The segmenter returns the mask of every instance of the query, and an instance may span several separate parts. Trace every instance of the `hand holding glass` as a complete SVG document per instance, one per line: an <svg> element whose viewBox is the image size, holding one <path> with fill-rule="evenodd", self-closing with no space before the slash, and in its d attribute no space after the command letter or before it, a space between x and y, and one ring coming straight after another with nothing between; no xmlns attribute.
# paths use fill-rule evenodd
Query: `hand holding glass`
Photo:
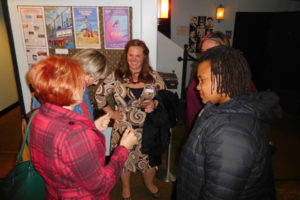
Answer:
<svg viewBox="0 0 300 200"><path fill-rule="evenodd" d="M151 103L152 99L153 98L149 95L146 96L140 99L141 104L140 102L141 109L144 113L145 112L145 108Z"/></svg>

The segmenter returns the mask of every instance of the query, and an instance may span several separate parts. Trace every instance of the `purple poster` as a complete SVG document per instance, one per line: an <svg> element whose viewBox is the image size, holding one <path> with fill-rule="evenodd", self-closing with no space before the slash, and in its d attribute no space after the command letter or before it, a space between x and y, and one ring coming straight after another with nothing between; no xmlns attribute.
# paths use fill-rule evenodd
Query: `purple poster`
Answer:
<svg viewBox="0 0 300 200"><path fill-rule="evenodd" d="M104 29L105 41L105 49L124 49L126 44L130 39L130 25L129 18L130 20L129 12L129 8L103 8Z"/></svg>

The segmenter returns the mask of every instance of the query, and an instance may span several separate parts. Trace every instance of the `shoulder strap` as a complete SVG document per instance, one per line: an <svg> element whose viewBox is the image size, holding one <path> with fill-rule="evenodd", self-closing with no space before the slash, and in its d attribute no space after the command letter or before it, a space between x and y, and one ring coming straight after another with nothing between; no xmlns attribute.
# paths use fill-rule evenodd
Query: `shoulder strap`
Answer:
<svg viewBox="0 0 300 200"><path fill-rule="evenodd" d="M27 127L25 136L23 140L22 145L17 157L17 163L22 161L22 156L24 149L27 139L28 137L29 139L30 135L30 125L32 120L35 115L39 110L35 110L32 114L31 116ZM29 151L30 149L30 143L28 138L28 145ZM30 150L29 152L29 158L31 161L30 152Z"/></svg>

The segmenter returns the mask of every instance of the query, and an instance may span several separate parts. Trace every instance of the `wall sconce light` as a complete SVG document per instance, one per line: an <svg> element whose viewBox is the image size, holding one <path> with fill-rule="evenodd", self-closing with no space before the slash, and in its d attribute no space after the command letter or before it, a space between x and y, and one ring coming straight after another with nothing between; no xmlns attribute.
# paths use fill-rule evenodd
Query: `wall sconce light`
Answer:
<svg viewBox="0 0 300 200"><path fill-rule="evenodd" d="M224 19L224 13L225 9L222 5L221 3L217 8L216 18L218 21L218 23L222 22L220 21Z"/></svg>
<svg viewBox="0 0 300 200"><path fill-rule="evenodd" d="M161 18L166 19L170 16L168 16L169 10L169 0L158 0L158 18Z"/></svg>

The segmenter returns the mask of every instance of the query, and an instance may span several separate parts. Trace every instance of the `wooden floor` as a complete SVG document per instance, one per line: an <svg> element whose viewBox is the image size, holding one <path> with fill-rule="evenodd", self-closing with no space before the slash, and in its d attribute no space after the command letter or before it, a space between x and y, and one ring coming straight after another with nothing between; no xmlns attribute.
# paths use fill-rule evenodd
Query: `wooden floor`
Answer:
<svg viewBox="0 0 300 200"><path fill-rule="evenodd" d="M300 117L289 114L285 114L282 120L271 127L271 140L277 145L278 150L273 157L273 164L278 200L300 200L300 121ZM0 117L0 178L3 177L14 167L17 153L21 143L21 113L20 108L18 105L17 107ZM187 136L184 120L180 120L173 130L172 139L171 161L172 171L176 176L176 169L178 165L178 158L181 147ZM132 176L131 186L132 184L132 195L134 200L147 200L153 199L143 184L141 174L137 173ZM165 182L157 178L155 180L156 185L160 188L162 200L167 200L171 199L174 183L170 182ZM121 185L119 181L110 194L111 200L117 200L121 199ZM166 163L166 153L163 158L163 167Z"/></svg>

